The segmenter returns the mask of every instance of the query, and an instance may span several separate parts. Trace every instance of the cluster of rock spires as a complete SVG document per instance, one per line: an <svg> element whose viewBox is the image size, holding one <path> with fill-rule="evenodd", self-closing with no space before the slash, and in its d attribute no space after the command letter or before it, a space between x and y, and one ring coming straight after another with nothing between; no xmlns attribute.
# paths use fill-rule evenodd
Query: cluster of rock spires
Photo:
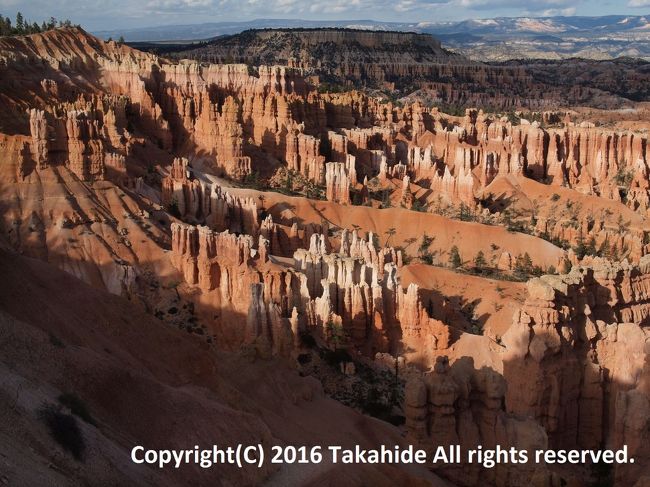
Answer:
<svg viewBox="0 0 650 487"><path fill-rule="evenodd" d="M215 332L223 334L224 340L234 347L261 340L265 351L270 344L276 350L292 351L291 343L298 339L300 332L309 332L328 340L334 326L341 328L350 339L350 344L372 353L392 351L400 340L432 343L435 349L446 348L449 342L449 331L442 323L427 316L420 299L417 285L411 284L406 290L400 286L397 273L402 264L401 252L390 247L376 248L371 233L367 241L358 237L357 232L343 231L337 253L331 250L329 241L323 234L311 233L309 249L300 248L294 252L291 260L279 259L271 253L271 240L261 232L256 242L251 235L235 235L226 230L220 233L207 227L173 223L172 228L172 262L182 273L186 282L201 290L203 305L220 310L220 318L213 323ZM246 315L248 323L267 323L245 331L234 317Z"/></svg>
<svg viewBox="0 0 650 487"><path fill-rule="evenodd" d="M98 60L111 87L111 94L74 95L76 87L51 79L33 87L42 100L57 100L15 115L29 127L29 137L12 136L3 143L16 151L17 174L24 178L33 169L64 162L83 181L102 179L107 170L124 173L129 158L143 141L132 136L127 126L141 130L162 149L182 150L189 147L218 170L235 178L267 171L270 157L325 187L328 199L345 203L351 200L348 192L366 178L410 178L411 182L426 187L449 201L475 204L477 193L500 175L524 175L545 183L573 188L580 192L619 201L636 210L647 211L650 201L647 162L647 140L645 136L565 123L561 128L542 129L537 124L516 126L470 110L464 118L451 117L414 103L401 109L358 93L321 95L310 90L296 69L259 67L252 77L245 66L229 65L167 64L152 56L136 56L117 47L102 50ZM31 46L22 63L28 65L35 56L47 57L43 49ZM29 102L19 98L9 107L10 113ZM245 153L244 140L263 151ZM83 37L89 50L96 52L101 48ZM320 147L324 138L331 150L324 156ZM158 71L166 73L164 83L154 76ZM326 166L326 156L338 164ZM552 228L547 233L557 236L560 230ZM337 133L325 127L339 127Z"/></svg>
<svg viewBox="0 0 650 487"><path fill-rule="evenodd" d="M638 265L616 264L598 258L584 266L574 266L570 273L557 276L546 275L529 281L526 301L513 317L513 324L501 338L502 349L495 367L474 368L471 357L458 357L450 367L448 356L439 356L430 372L410 380L406 390L406 412L409 431L414 440L429 448L450 444L461 444L466 448L493 448L497 445L522 449L566 448L589 449L628 447L636 463L648 464L647 448L639 441L650 428L650 410L648 406L648 350L646 325L650 303L650 260L646 255ZM519 485L524 476L552 482L553 474L542 466L499 465L488 473L490 480L498 485ZM615 466L615 482L632 486L646 467L626 464ZM473 466L465 466L461 469L451 468L447 474L462 485L475 485L479 471Z"/></svg>
<svg viewBox="0 0 650 487"><path fill-rule="evenodd" d="M242 198L234 197L229 193L223 191L219 185L192 178L188 160L184 158L174 158L169 176L162 180L162 204L169 208L173 206L183 220L195 222L203 222L211 228L221 231L228 229L233 232L249 234L256 237L259 231L260 223L258 218L257 203L251 198Z"/></svg>
<svg viewBox="0 0 650 487"><path fill-rule="evenodd" d="M337 85L378 88L391 91L395 89L404 90L419 88L435 99L447 104L485 105L509 109L520 105L539 110L548 107L590 104L615 105L622 101L610 93L619 93L619 79L614 75L600 77L599 89L589 86L571 87L570 80L560 78L568 73L561 66L545 68L561 79L550 82L539 76L525 63L512 63L508 65L486 64L473 61L461 55L442 48L439 40L427 34L346 29L264 29L247 31L229 36L221 36L198 47L192 45L180 46L178 51L166 50L173 57L217 63L238 62L251 65L278 64L301 68L312 78L321 78ZM642 91L645 80L642 76L626 76L626 82Z"/></svg>
<svg viewBox="0 0 650 487"><path fill-rule="evenodd" d="M576 265L565 275L548 275L529 281L526 299L515 308L513 323L495 344L490 337L467 334L428 309L419 284L402 285L402 272L407 263L406 249L379 245L373 233L335 226L322 217L321 222L279 217L266 206L263 192L229 188L225 185L271 175L276 167L285 167L322 187L329 206L343 212L364 203L374 212L370 195L376 188L395 193L400 216L429 196L477 209L485 192L501 177L600 198L638 216L646 216L650 207L647 136L555 120L551 129L524 122L519 125L471 109L458 118L417 103L397 106L357 92L320 94L306 82L299 68L171 62L98 40L75 28L24 39L0 39L0 103L1 201L12 202L2 213L2 235L16 250L48 261L93 285L129 297L151 312L166 285L192 304L197 316L222 348L251 350L259 356L293 357L305 348L300 336L306 333L331 346L343 330L347 346L370 358L384 352L421 357L420 367L433 369L409 380L404 400L409 438L429 449L439 444L516 445L520 448L629 446L637 464L616 470L617 479L626 483L650 464L642 442L650 429L646 329L650 308L648 245L641 223L623 231L598 220L571 225L541 214L534 227L539 233L573 242L589 237L628 249L632 264L577 257L543 242ZM554 486L557 474L543 466L521 468L507 464L490 471L486 483L514 487L530 477ZM462 485L475 485L485 472L465 465L444 471L445 476ZM495 268L512 270L514 254L504 247ZM18 90L11 78L16 72L33 73ZM179 276L183 283L165 283L160 276ZM477 357L464 355L470 340Z"/></svg>
<svg viewBox="0 0 650 487"><path fill-rule="evenodd" d="M282 263L269 254L268 240L261 235L256 246L251 236L215 232L206 228L174 223L172 257L187 281L201 289L206 299L228 305L228 317L246 315L246 325L227 331L233 345L252 345L262 354L290 354L300 347L300 333L308 331L327 341L334 327L343 327L352 345L371 354L395 350L399 343L430 358L436 365L422 378L410 379L406 394L406 416L411 439L431 450L438 445L461 444L463 448L513 446L522 449L628 447L639 463L644 461L643 445L638 442L650 423L646 382L634 379L646 367L645 324L650 314L650 261L644 256L638 266L596 259L561 276L545 276L529 281L526 301L514 315L513 324L502 337L495 367L475 368L471 357L456 356L453 366L439 354L453 355L451 327L428 316L414 283L404 290L399 283L400 252L390 248L375 249L370 235L368 241L344 230L338 252L328 251L329 241L323 234L311 234L309 249L295 250L291 263ZM490 481L498 485L518 485L527 475L552 482L554 474L544 466L501 465L490 473ZM482 472L478 465L445 468L444 475L463 485L474 485ZM622 482L629 480L638 471L626 468L616 471Z"/></svg>
<svg viewBox="0 0 650 487"><path fill-rule="evenodd" d="M85 181L102 180L107 170L115 172L115 177L125 173L126 169L123 147L125 138L130 137L126 128L126 98L107 97L103 99L96 98L86 101L80 99L76 103L64 104L54 107L51 112L33 108L29 110L29 123L31 139L29 143L29 153L25 152L18 166L18 174L22 179L35 167L42 170L50 165L65 163L76 176Z"/></svg>
<svg viewBox="0 0 650 487"><path fill-rule="evenodd" d="M296 69L260 66L252 77L244 65L211 65L207 67L192 63L167 64L147 54L137 57L119 47L103 49L97 59L111 85L112 95L73 96L74 87L50 79L34 87L43 99L70 99L65 103L46 104L19 116L29 127L29 158L22 157L21 172L28 170L29 159L40 165L66 161L74 172L84 180L103 177L106 164L122 167L132 141L126 122L135 123L162 147L181 149L191 143L193 152L204 153L224 173L236 178L264 169L243 152L245 139L288 166L322 185L330 172L330 185L340 185L335 174L343 174L340 165L326 171L318 140L328 138L333 162L344 162L353 187L356 178L386 176L402 164L414 183L425 179L431 188L458 200L470 202L478 189L487 186L498 174L521 174L555 185L565 185L578 191L620 201L622 197L616 177L629 172L631 179L625 195L625 204L635 209L647 210L650 199L648 195L647 138L633 133L620 133L594 127L578 127L566 122L562 128L541 129L537 124L516 126L470 110L464 118L451 117L417 104L399 108L356 93L320 95L309 88ZM48 59L43 47L33 46L20 62L28 65L36 55ZM90 51L100 51L88 37L82 37ZM165 72L165 81L157 81L153 73ZM16 99L11 112L28 101ZM340 133L325 130L325 126L339 127ZM78 32L71 31L60 35L75 36ZM5 44L19 41L6 39Z"/></svg>
<svg viewBox="0 0 650 487"><path fill-rule="evenodd" d="M416 103L404 109L395 109L390 120L378 120L376 114L360 113L354 115L356 120L366 115L379 125L378 129L346 129L343 135L347 140L337 144L356 158L356 178L365 176L385 178L405 171L415 183L426 181L427 187L435 190L453 201L463 201L473 205L478 190L487 186L499 175L509 174L522 175L553 185L573 188L582 193L622 201L618 179L622 172L629 172L631 178L624 202L633 209L648 210L648 161L647 137L633 133L619 133L586 126L575 126L570 122L563 123L565 127L542 129L537 122L515 126L507 121L491 118L478 111L468 110L464 118L450 117L433 109L427 109Z"/></svg>

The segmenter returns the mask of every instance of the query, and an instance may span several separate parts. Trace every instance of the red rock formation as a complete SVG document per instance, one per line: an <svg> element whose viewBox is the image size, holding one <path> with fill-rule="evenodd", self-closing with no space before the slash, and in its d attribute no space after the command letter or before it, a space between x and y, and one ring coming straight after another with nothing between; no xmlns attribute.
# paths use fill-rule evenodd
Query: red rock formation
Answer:
<svg viewBox="0 0 650 487"><path fill-rule="evenodd" d="M346 164L341 162L330 162L326 164L325 180L326 186L326 196L328 200L344 204L350 204L350 177L346 167Z"/></svg>
<svg viewBox="0 0 650 487"><path fill-rule="evenodd" d="M119 173L124 173L125 169L123 154L109 152L109 148L114 146L124 152L122 137L124 130L122 117L116 117L115 109L124 109L123 105L116 105L118 101L109 99L106 105L97 100L86 101L80 99L73 104L64 104L50 108L52 112L35 109L29 110L29 123L31 139L30 149L32 158L36 163L36 168L41 170L53 164L64 164L83 181L103 180L106 169L106 160Z"/></svg>
<svg viewBox="0 0 650 487"><path fill-rule="evenodd" d="M411 380L405 394L408 436L429 450L439 445L587 448L628 445L636 466L616 469L616 481L629 484L650 465L645 446L650 414L646 329L650 315L649 246L644 216L650 201L646 135L566 122L551 129L524 122L519 125L472 110L457 118L412 102L399 107L357 92L322 95L307 85L297 69L172 62L113 43L105 44L75 29L25 39L0 39L0 155L1 243L48 261L87 282L157 311L162 290L193 303L197 319L220 347L287 358L303 346L299 335L310 332L321 346L343 346L372 358L376 352L402 354L409 367L435 365L433 371ZM475 303L463 303L467 288L438 281L429 286L405 283L403 259L433 256L407 246L421 242L426 252L424 233L450 243L481 239L494 229L502 233L493 243L485 276L454 275L461 281L478 280L481 292L497 287L507 310L516 309L514 323L485 328L483 337L447 321L449 296L470 309L472 323L483 324ZM491 195L533 207L535 222L525 229L534 235L514 235L476 223L451 224L445 217L408 212L416 200L483 205ZM362 198L371 208L356 208L250 191L237 181L250 174L257 184L280 166L325 187L328 200L349 206L363 179ZM472 464L443 470L445 476L462 485L520 485L531 478L555 486L559 480L542 467L501 465L485 473ZM529 249L535 249L534 263L575 265L569 274L531 280L524 303L520 284L505 285L493 268L510 273ZM563 250L593 237L596 246L612 245L638 264L610 263ZM380 247L372 233L365 239L352 229L369 223L392 238L391 225L414 226L420 234L411 239L397 233L391 241L402 248ZM574 213L561 217L559 207L536 214L550 187ZM479 66L468 70L438 66L418 69L500 79ZM494 224L503 224L497 203L474 213ZM396 192L389 203L405 208L378 209L376 189ZM504 304L496 300L485 313L497 316ZM435 262L444 263L449 249L439 246ZM414 69L397 66L384 69L406 75ZM384 68L370 65L367 69L380 79ZM341 67L343 73L362 69L354 63ZM599 209L574 210L585 202ZM463 96L449 86L449 99ZM219 185L220 175L235 180ZM431 297L440 294L440 310ZM600 217L612 208L617 215Z"/></svg>
<svg viewBox="0 0 650 487"><path fill-rule="evenodd" d="M460 445L463 456L458 464L444 464L433 467L458 485L476 485L519 486L533 479L550 484L556 480L544 464L537 464L533 461L526 463L500 462L487 469L482 469L474 462L470 463L466 461L467 450L480 446L484 450L499 448L508 450L512 447L530 452L547 448L547 438L543 429L531 419L522 419L507 413L501 407L507 387L503 377L487 367L475 370L471 360L457 361L450 367L447 356L439 356L432 371L410 380L407 385L405 395L407 427L411 441L428 450L433 455L439 447L446 448L450 445Z"/></svg>
<svg viewBox="0 0 650 487"><path fill-rule="evenodd" d="M551 447L598 448L601 444L620 449L626 439L635 438L648 423L638 423L625 433L621 433L623 418L648 413L644 406L637 413L630 410L636 406L621 399L626 396L638 398L644 394L647 381L645 338L644 328L650 314L650 269L648 259L643 257L639 266L610 263L599 258L587 267L574 267L569 274L562 276L545 276L528 282L528 297L520 312L515 315L514 324L502 338L507 351L504 357L504 376L510 386L504 400L509 412L532 416L545 428ZM616 471L617 479L625 484L633 479L636 469L620 466ZM637 457L638 469L647 468L649 459L637 443L631 455Z"/></svg>
<svg viewBox="0 0 650 487"><path fill-rule="evenodd" d="M301 174L319 184L323 184L325 170L324 166L325 162L325 157L320 155L319 148L320 143L318 139L312 136L299 132L287 134L286 147L286 159L288 168Z"/></svg>
<svg viewBox="0 0 650 487"><path fill-rule="evenodd" d="M30 120L31 148L32 157L33 157L38 165L39 169L41 169L47 166L48 152L48 126L44 111L35 109L30 109Z"/></svg>
<svg viewBox="0 0 650 487"><path fill-rule="evenodd" d="M294 268L274 268L262 279L270 284L255 299L264 301L264 307L241 296L234 300L234 295L228 290L244 285L257 285L261 277L252 265L259 267L268 264L273 244L267 238L270 221L263 224L257 250L253 248L253 240L247 236L236 237L228 232L216 233L206 228L177 224L172 225L172 262L183 274L187 283L196 286L209 297L211 291L218 289L220 294L219 301L227 299L233 311L256 315L267 313L278 307L279 330L283 337L287 328L285 320L292 317L307 328L319 332L326 339L332 322L340 324L355 345L383 352L396 344L394 338L395 330L401 326L406 342L413 343L432 338L431 346L435 349L447 348L449 341L449 332L445 325L428 317L419 300L417 286L412 286L405 292L399 285L397 270L401 263L401 253L387 247L376 249L372 243L358 238L355 231L351 239L345 230L342 236L340 254L328 254L324 235L312 234L310 250L300 249L294 253ZM238 283L232 282L236 275L240 276ZM253 335L257 337L262 325Z"/></svg>
<svg viewBox="0 0 650 487"><path fill-rule="evenodd" d="M209 291L216 287L220 276L218 266L214 265L216 260L223 261L232 266L239 266L246 265L251 258L251 251L254 243L249 235L237 236L226 231L220 233L212 231L205 227L197 227L176 223L172 223L172 259L174 264L183 274L188 284L197 284L202 288Z"/></svg>
<svg viewBox="0 0 650 487"><path fill-rule="evenodd" d="M238 233L245 233L257 238L260 226L256 202L251 198L243 198L235 196L225 191L217 184L211 184L194 178L190 164L185 158L175 158L169 175L162 180L162 203L168 208L174 208L182 219L194 222L203 222L212 229L219 231L227 230Z"/></svg>
<svg viewBox="0 0 650 487"><path fill-rule="evenodd" d="M430 317L422 304L417 285L411 284L403 295L399 294L398 313L404 350L409 348L421 352L424 357L431 361L440 351L448 348L451 343L451 334L448 326L439 320Z"/></svg>
<svg viewBox="0 0 650 487"><path fill-rule="evenodd" d="M405 91L417 87L431 98L449 104L464 104L499 107L504 111L523 106L533 109L563 105L606 104L617 98L590 86L571 86L571 78L576 77L588 67L580 63L563 63L561 67L516 63L505 65L489 65L474 62L460 55L449 53L442 49L438 40L430 36L419 34L339 29L335 30L278 30L274 29L253 31L213 40L209 44L173 54L180 58L188 58L211 62L223 62L231 59L250 65L272 62L301 68L315 74L314 79L322 78L343 85ZM598 71L598 86L617 92L617 78L606 67ZM623 71L628 84L641 91L645 77ZM544 76L534 75L538 71L544 72ZM555 82L541 81L545 78Z"/></svg>

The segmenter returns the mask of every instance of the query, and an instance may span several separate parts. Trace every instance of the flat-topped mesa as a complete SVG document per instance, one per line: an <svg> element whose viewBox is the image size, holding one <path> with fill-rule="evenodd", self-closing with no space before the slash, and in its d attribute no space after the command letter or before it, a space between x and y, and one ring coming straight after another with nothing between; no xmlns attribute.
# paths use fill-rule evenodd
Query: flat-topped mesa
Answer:
<svg viewBox="0 0 650 487"><path fill-rule="evenodd" d="M514 125L506 120L495 120L478 111L469 109L463 117L453 117L415 103L401 108L357 92L320 95L307 87L299 69L261 66L252 73L246 65L204 65L188 61L174 63L112 43L104 43L76 28L37 35L32 45L21 39L2 40L0 55L15 49L22 61L6 56L9 64L39 60L65 72L68 82L41 79L25 88L36 96L17 95L13 101L22 113L10 113L24 118L26 109L36 109L25 123L31 137L30 152L37 167L51 163L62 150L73 171L83 180L102 179L106 162L101 154L112 147L111 165L121 166L121 158L127 152L121 139L126 126L125 105L129 105L129 123L163 149L195 147L218 168L236 179L262 167L243 152L245 140L321 185L326 177L318 133L327 138L331 150L328 159L345 164L352 187L358 177L410 177L413 183L428 179L427 186L451 199L472 204L474 191L488 185L497 175L520 174L555 185L566 185L579 191L622 202L634 210L647 211L650 200L647 136L631 132L618 132L588 125L542 129L537 122ZM64 115L50 115L43 111L56 96L71 103L84 89L96 97L109 94L123 101L110 108L67 107ZM89 89L75 84L80 69L101 69L102 88ZM470 70L475 75L485 68L474 66ZM61 128L54 119L66 119ZM22 173L29 169L26 161Z"/></svg>
<svg viewBox="0 0 650 487"><path fill-rule="evenodd" d="M326 196L328 201L333 201L342 204L350 204L350 188L351 182L346 163L338 162L328 162L326 165L325 179L326 185Z"/></svg>
<svg viewBox="0 0 650 487"><path fill-rule="evenodd" d="M498 66L479 63L442 49L438 40L425 34L347 29L263 29L252 30L229 36L222 36L198 47L174 54L175 56L213 62L225 62L232 59L251 65L270 63L300 67L335 84L405 91L421 88L446 104L495 106L505 111L517 106L536 109L563 104L580 105L597 93L602 96L602 92L586 87L574 90L567 89L566 85L551 85L533 77L529 66ZM388 106L391 102L384 99L383 104Z"/></svg>
<svg viewBox="0 0 650 487"><path fill-rule="evenodd" d="M69 100L81 88L74 85L75 68L100 66L105 88L115 96L128 97L137 128L164 148L194 146L210 155L215 165L234 177L240 177L255 169L253 161L243 154L243 141L247 139L318 183L323 173L315 137L307 134L323 133L326 126L336 127L340 133L327 133L334 162L347 162L347 156L356 156L359 175L373 177L368 170L369 151L381 150L390 162L402 162L413 182L431 178L433 156L450 170L450 176L459 181L444 180L445 170L437 167L438 185L470 201L469 172L473 173L483 188L498 174L525 174L538 180L567 185L580 191L623 202L632 208L646 211L650 203L647 144L647 136L629 132L619 132L588 126L541 129L536 122L514 126L507 121L490 119L480 112L469 110L464 117L451 117L417 103L401 108L386 104L357 92L323 95L310 91L297 69L261 66L252 74L246 65L204 65L187 61L174 63L115 44L101 42L77 28L38 35L31 45L20 39L5 40L4 51L14 50L26 59L40 59L69 74L69 84L42 79L30 89L39 96L14 100L17 106L44 109L33 105L33 100L50 100L56 95ZM101 178L97 143L70 138L69 158L74 171L83 178ZM43 164L47 129L43 116L34 113L27 124L32 137L31 152L38 165ZM398 133L425 150L431 146L430 154L392 157L398 142L393 134ZM121 125L121 110L115 110L114 116L107 110L103 123ZM472 162L461 171L458 167L458 153ZM109 136L114 148L119 140L118 131ZM482 72L483 67L473 66L470 71ZM353 186L355 181L348 162L348 170Z"/></svg>

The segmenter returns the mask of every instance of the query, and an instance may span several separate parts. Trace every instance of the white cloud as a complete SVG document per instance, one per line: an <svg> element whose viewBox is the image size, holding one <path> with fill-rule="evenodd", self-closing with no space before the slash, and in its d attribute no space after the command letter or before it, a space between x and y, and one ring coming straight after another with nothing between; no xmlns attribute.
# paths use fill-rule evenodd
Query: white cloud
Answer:
<svg viewBox="0 0 650 487"><path fill-rule="evenodd" d="M551 17L554 16L571 16L575 14L576 12L576 8L574 7L567 7L569 8L559 9L548 9L543 11L541 15Z"/></svg>
<svg viewBox="0 0 650 487"><path fill-rule="evenodd" d="M52 15L59 18L68 18L85 26L91 31L109 29L119 26L126 28L133 27L258 19L287 18L313 20L343 20L370 19L381 21L424 22L507 16L571 15L577 12L594 14L621 13L621 4L627 4L631 7L650 6L650 0L626 0L617 5L610 0L379 0L112 0L0 0L0 11L6 15L13 16L18 9L29 19L42 19Z"/></svg>
<svg viewBox="0 0 650 487"><path fill-rule="evenodd" d="M319 13L364 13L370 17L374 17L385 12L407 12L421 10L428 10L434 6L454 4L457 0L358 0L269 0L262 2L258 0L247 0L249 5L255 5L258 15L282 11L290 6L294 13L308 12ZM239 8L242 3L237 0L229 0L225 3L230 4L234 10Z"/></svg>
<svg viewBox="0 0 650 487"><path fill-rule="evenodd" d="M207 7L212 5L212 0L151 0L147 3L147 7L153 8L170 9L195 8L200 7Z"/></svg>
<svg viewBox="0 0 650 487"><path fill-rule="evenodd" d="M467 8L488 10L489 9L505 8L520 9L527 11L541 12L555 9L559 11L562 7L573 8L577 4L584 0L538 0L533 2L529 1L515 0L456 0L456 3L461 6ZM634 2L639 0L630 0ZM650 1L650 0L641 0L644 1Z"/></svg>
<svg viewBox="0 0 650 487"><path fill-rule="evenodd" d="M630 7L634 7L636 8L641 7L646 7L650 6L650 0L629 0L628 5Z"/></svg>

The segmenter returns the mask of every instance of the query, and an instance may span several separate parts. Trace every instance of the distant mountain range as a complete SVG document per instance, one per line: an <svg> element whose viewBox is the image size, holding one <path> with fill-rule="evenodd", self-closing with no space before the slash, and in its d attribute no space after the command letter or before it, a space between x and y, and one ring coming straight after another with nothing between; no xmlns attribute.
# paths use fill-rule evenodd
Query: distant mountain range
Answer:
<svg viewBox="0 0 650 487"><path fill-rule="evenodd" d="M617 57L636 57L650 60L650 14L645 16L627 16L619 15L595 17L574 16L570 17L522 17L482 19L453 22L421 22L417 23L383 22L368 20L312 21L289 19L259 19L242 22L220 22L186 25L175 25L134 29L121 29L94 32L98 37L118 39L122 35L127 42L172 42L202 40L238 33L250 29L277 28L308 28L331 27L393 31L408 31L432 34L440 39L446 47L463 53L472 59L495 61L522 58L559 59L573 57L582 57L592 59L609 59Z"/></svg>

